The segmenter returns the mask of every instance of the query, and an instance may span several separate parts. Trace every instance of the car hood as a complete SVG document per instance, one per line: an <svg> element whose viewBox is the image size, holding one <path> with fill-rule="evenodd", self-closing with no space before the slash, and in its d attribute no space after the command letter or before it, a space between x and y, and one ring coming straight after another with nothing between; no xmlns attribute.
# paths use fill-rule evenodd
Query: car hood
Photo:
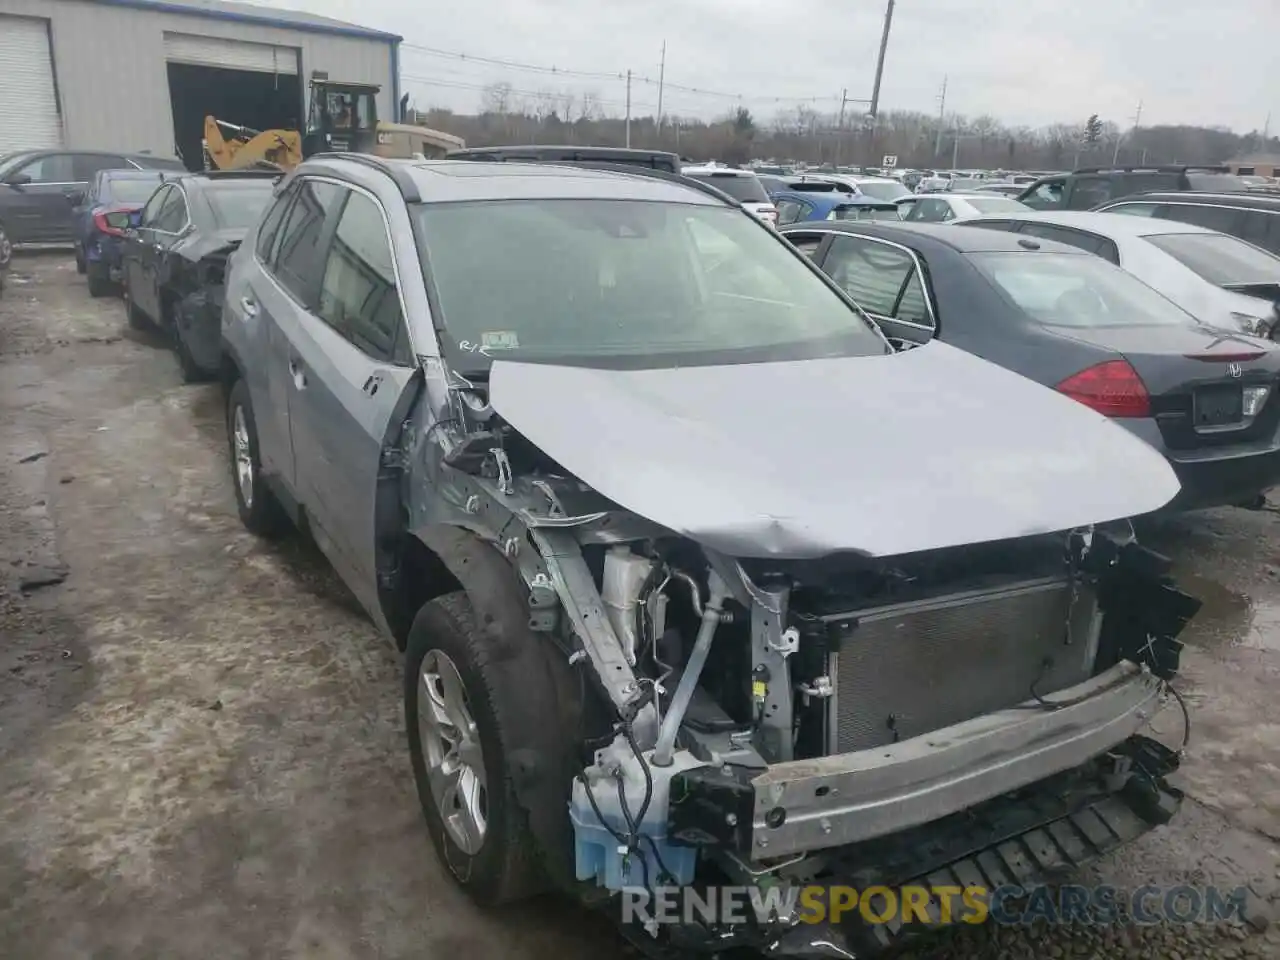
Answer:
<svg viewBox="0 0 1280 960"><path fill-rule="evenodd" d="M880 557L1056 531L1150 512L1170 502L1180 487L1161 454L1088 408L1031 381L942 343L935 342L896 355L633 371L494 361L489 375L490 403L508 423L576 476L613 501L640 515L731 556L806 558L847 550Z"/></svg>

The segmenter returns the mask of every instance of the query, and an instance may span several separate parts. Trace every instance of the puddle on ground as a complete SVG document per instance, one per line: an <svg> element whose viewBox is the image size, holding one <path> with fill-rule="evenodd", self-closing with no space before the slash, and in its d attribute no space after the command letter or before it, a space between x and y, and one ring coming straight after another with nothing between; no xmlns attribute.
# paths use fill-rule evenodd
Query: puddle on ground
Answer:
<svg viewBox="0 0 1280 960"><path fill-rule="evenodd" d="M1181 637L1188 645L1206 648L1214 648L1228 645L1275 651L1280 651L1280 602L1250 598L1206 577L1192 573L1178 573L1176 577L1180 589L1202 601L1203 606Z"/></svg>

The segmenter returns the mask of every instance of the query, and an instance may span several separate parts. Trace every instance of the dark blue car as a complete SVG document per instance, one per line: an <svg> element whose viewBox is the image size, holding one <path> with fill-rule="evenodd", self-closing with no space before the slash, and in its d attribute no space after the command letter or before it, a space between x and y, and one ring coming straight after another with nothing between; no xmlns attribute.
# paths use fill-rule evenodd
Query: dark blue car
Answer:
<svg viewBox="0 0 1280 960"><path fill-rule="evenodd" d="M778 225L809 221L834 220L884 220L897 221L901 220L896 203L879 199L836 191L815 191L806 189L771 193L770 197L778 211Z"/></svg>
<svg viewBox="0 0 1280 960"><path fill-rule="evenodd" d="M130 213L141 209L166 176L164 172L149 170L115 169L100 171L90 183L82 202L72 211L77 271L87 274L89 291L92 297L101 297L117 290L122 279L121 242L128 227Z"/></svg>

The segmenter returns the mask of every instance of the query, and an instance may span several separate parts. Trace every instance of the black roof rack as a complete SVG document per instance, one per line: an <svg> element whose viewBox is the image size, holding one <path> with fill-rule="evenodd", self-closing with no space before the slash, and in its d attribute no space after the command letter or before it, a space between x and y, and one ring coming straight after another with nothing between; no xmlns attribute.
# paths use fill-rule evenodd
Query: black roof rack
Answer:
<svg viewBox="0 0 1280 960"><path fill-rule="evenodd" d="M678 173L682 164L679 155L667 151L620 147L611 147L535 144L464 148L447 152L446 159L497 162L612 162L653 169L663 169Z"/></svg>
<svg viewBox="0 0 1280 960"><path fill-rule="evenodd" d="M225 170L215 169L182 173L174 171L155 171L163 174L168 173L170 178L176 178L184 176L196 176L207 177L211 179L278 179L287 172L282 169L252 168Z"/></svg>
<svg viewBox="0 0 1280 960"><path fill-rule="evenodd" d="M327 152L313 155L309 160L340 160L352 162L378 170L388 175L393 181L406 201L412 203L421 202L421 196L417 183L408 172L404 164L388 162L386 159L369 154L350 152Z"/></svg>
<svg viewBox="0 0 1280 960"><path fill-rule="evenodd" d="M1135 166L1101 166L1079 167L1071 172L1078 174L1085 173L1138 172L1177 173L1197 172L1212 173L1231 173L1230 168L1224 165L1137 165Z"/></svg>

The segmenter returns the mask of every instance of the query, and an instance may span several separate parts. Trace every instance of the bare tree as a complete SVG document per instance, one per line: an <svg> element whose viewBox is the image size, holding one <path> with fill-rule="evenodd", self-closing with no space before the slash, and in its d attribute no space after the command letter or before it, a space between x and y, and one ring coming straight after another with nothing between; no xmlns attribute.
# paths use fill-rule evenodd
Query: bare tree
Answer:
<svg viewBox="0 0 1280 960"><path fill-rule="evenodd" d="M507 115L511 110L513 89L511 84L507 82L498 82L485 87L482 93L482 112L500 115Z"/></svg>

